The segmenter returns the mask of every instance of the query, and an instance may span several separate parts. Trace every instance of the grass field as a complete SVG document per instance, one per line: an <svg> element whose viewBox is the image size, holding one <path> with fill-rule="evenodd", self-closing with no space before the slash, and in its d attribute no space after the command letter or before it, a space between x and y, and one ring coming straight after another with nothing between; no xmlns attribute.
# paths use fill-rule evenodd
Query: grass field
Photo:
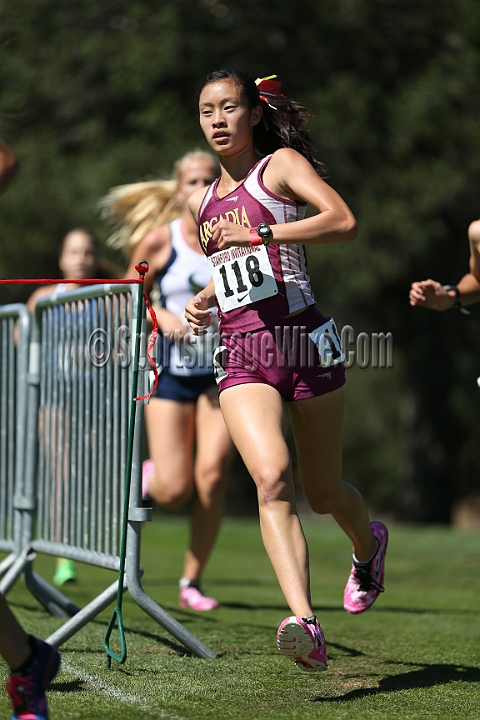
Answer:
<svg viewBox="0 0 480 720"><path fill-rule="evenodd" d="M106 671L103 638L111 608L62 647L63 667L49 694L52 720L63 718L134 720L159 718L193 720L235 718L239 720L338 718L480 718L480 533L458 532L442 528L391 526L386 576L386 591L371 610L360 616L349 616L342 608L343 588L350 568L348 542L334 523L307 521L304 526L310 545L314 604L326 636L330 668L324 673L303 673L276 651L275 629L288 612L263 549L256 520L227 520L205 577L205 588L223 604L216 612L202 615L177 607L177 582L187 535L186 518L159 518L145 527L143 543L144 587L151 596L218 653L218 660L206 661L191 657L126 597L124 611L128 650L127 664ZM9 596L14 611L29 630L44 637L62 622L48 616L18 582ZM67 589L74 602L82 605L114 579L113 573L79 565L79 582ZM53 569L52 558L38 558L35 568L50 580ZM9 718L6 696L0 698L0 718Z"/></svg>

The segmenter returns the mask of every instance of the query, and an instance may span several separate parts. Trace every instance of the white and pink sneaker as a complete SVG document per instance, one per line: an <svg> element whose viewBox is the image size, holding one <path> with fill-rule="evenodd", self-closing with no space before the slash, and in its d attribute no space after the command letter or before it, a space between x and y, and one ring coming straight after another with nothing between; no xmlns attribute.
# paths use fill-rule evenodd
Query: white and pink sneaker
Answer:
<svg viewBox="0 0 480 720"><path fill-rule="evenodd" d="M380 593L384 592L384 568L388 539L388 530L382 522L372 522L370 526L373 534L378 542L378 550L368 564L358 564L354 559L351 571L344 593L344 607L349 613L358 614L368 609L375 601Z"/></svg>
<svg viewBox="0 0 480 720"><path fill-rule="evenodd" d="M204 595L198 587L194 586L190 586L182 587L181 585L179 595L179 603L182 608L189 608L198 611L210 611L216 609L219 604L215 599Z"/></svg>
<svg viewBox="0 0 480 720"><path fill-rule="evenodd" d="M286 618L281 624L277 634L277 647L282 654L294 661L298 668L307 671L319 671L327 669L327 656L323 632L315 618L315 622L309 623L299 617L294 616Z"/></svg>

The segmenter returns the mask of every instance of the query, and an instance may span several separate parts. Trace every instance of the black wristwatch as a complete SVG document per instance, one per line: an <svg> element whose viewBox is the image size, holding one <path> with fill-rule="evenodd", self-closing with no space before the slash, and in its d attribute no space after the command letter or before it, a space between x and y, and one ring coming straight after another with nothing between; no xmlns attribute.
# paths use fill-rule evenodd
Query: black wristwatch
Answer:
<svg viewBox="0 0 480 720"><path fill-rule="evenodd" d="M271 238L272 238L272 234L271 229L269 225L265 223L260 223L257 227L257 232L263 243L266 247L269 243Z"/></svg>
<svg viewBox="0 0 480 720"><path fill-rule="evenodd" d="M453 306L459 310L462 314L469 315L473 314L465 308L462 304L461 299L461 293L456 285L442 285L443 289L448 292L449 291L455 291L455 302Z"/></svg>

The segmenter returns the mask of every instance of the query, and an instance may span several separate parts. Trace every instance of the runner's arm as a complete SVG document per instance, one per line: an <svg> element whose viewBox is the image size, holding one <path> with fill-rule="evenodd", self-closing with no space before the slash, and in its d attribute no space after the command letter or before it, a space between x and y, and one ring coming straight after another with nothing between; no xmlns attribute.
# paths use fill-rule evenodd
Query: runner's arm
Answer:
<svg viewBox="0 0 480 720"><path fill-rule="evenodd" d="M147 261L149 265L149 269L145 277L144 287L147 292L151 291L156 275L163 270L169 259L171 254L170 230L168 224L150 231L135 247L133 250L125 277L130 278L137 277L137 272L134 267L143 260Z"/></svg>
<svg viewBox="0 0 480 720"><path fill-rule="evenodd" d="M185 316L191 328L194 335L202 334L205 329L211 325L211 319L212 315L209 309L215 305L215 291L213 279L212 278L207 286L188 301L185 310Z"/></svg>
<svg viewBox="0 0 480 720"><path fill-rule="evenodd" d="M476 220L471 223L468 230L469 243L470 247L470 258L469 262L470 272L461 279L457 286L460 292L462 304L467 305L480 301L480 220Z"/></svg>
<svg viewBox="0 0 480 720"><path fill-rule="evenodd" d="M41 298L53 294L55 286L53 285L47 285L39 288L32 293L28 299L26 304L31 314L33 315L37 301Z"/></svg>
<svg viewBox="0 0 480 720"><path fill-rule="evenodd" d="M462 305L469 305L480 301L480 220L476 220L470 224L468 232L470 249L470 258L469 262L470 272L463 276L457 285ZM445 290L442 284L431 279L412 283L409 295L410 305L424 307L440 311L444 311L454 306L456 302L456 294L454 290Z"/></svg>
<svg viewBox="0 0 480 720"><path fill-rule="evenodd" d="M355 217L338 193L319 177L312 166L302 155L292 149L284 148L275 152L265 170L263 179L267 189L279 196L298 202L308 202L319 211L317 215L295 222L272 224L270 242L277 244L309 244L330 243L356 239L357 235L357 227ZM214 226L213 239L221 249L237 245L250 246L249 229L234 224L222 219Z"/></svg>
<svg viewBox="0 0 480 720"><path fill-rule="evenodd" d="M169 261L172 251L169 225L164 225L149 232L138 244L133 251L125 278L137 277L135 266L144 259L149 263L149 269L145 277L144 287L147 292L151 291L157 274L163 270ZM166 308L156 306L155 310L160 331L172 339L182 339L188 332L188 327L180 317Z"/></svg>

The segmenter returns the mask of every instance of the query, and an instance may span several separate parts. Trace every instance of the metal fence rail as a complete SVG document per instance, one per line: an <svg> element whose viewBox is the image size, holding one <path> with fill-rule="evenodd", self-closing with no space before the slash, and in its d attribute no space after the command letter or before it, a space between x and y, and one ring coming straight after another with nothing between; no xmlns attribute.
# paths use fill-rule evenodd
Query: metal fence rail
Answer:
<svg viewBox="0 0 480 720"><path fill-rule="evenodd" d="M6 572L15 559L14 548L21 545L21 516L15 508L16 501L21 504L19 497L15 497L15 489L22 477L24 471L27 400L27 375L30 328L30 315L25 305L19 304L0 306L0 551L11 553L0 565L0 577Z"/></svg>
<svg viewBox="0 0 480 720"><path fill-rule="evenodd" d="M125 470L129 407L131 388L130 327L131 293L122 286L113 286L106 296L100 287L93 288L87 298L85 290L73 291L82 295L81 299L59 295L47 303L39 303L42 325L38 461L38 514L34 550L56 554L114 569L118 568L120 519L123 500L122 493Z"/></svg>
<svg viewBox="0 0 480 720"><path fill-rule="evenodd" d="M112 602L117 592L117 582L113 584L81 610L32 570L32 553L41 553L68 558L118 571L127 455L127 444L133 372L137 286L111 284L91 286L42 298L37 302L31 328L29 355L25 462L15 488L21 515L21 540L0 585L1 592L7 592L22 572L31 591L52 614L71 618L47 640L59 646ZM141 498L141 457L143 401L136 404L133 464L132 470L125 583L137 604L193 652L202 657L215 657L214 653L145 594L141 586L140 548L141 524L151 518L151 509L143 509ZM148 373L140 373L142 387Z"/></svg>

